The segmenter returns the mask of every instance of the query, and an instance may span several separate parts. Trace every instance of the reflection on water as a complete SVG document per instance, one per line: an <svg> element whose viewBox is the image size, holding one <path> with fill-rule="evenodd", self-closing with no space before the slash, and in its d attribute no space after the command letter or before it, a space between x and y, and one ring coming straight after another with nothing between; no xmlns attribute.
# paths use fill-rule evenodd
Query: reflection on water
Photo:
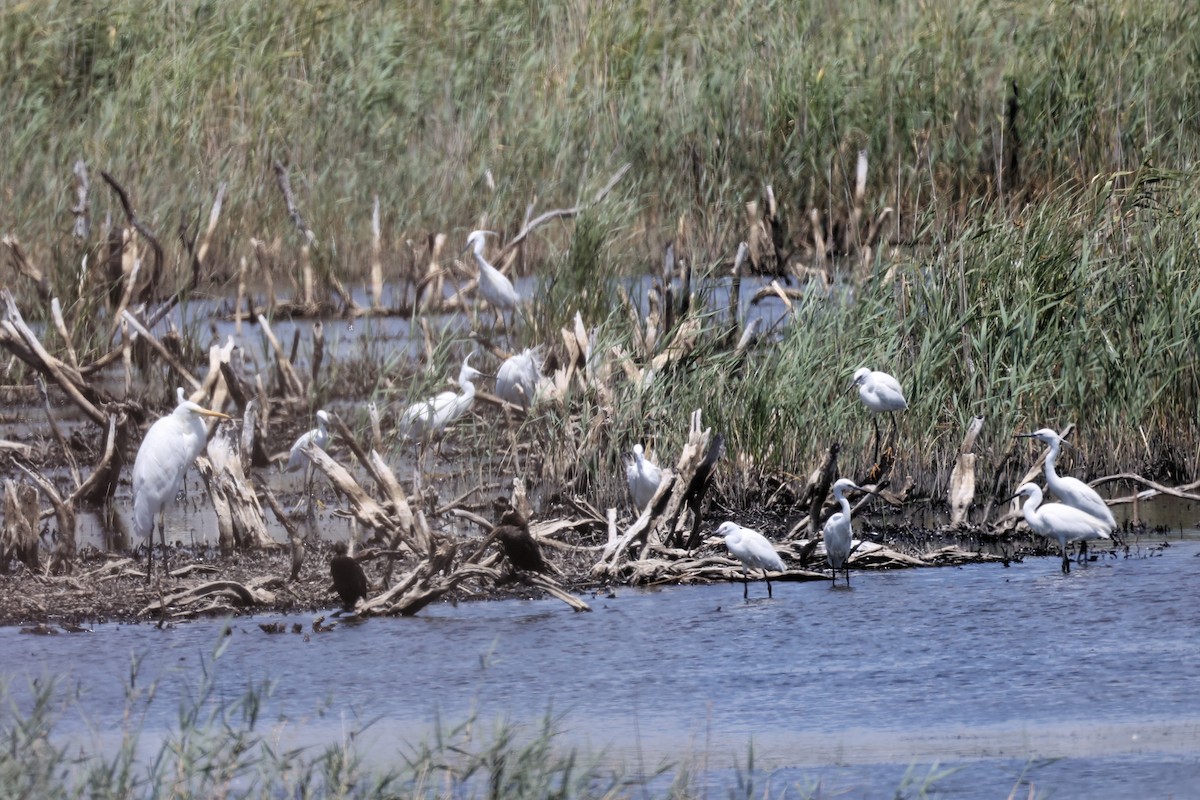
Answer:
<svg viewBox="0 0 1200 800"><path fill-rule="evenodd" d="M565 741L628 763L704 758L712 781L726 780L753 743L755 766L767 770L774 789L819 779L827 796L890 797L911 765L924 777L933 762L960 769L942 787L948 797L1004 797L1022 779L1057 797L1187 796L1200 781L1200 647L1200 541L1191 537L1161 548L1143 542L1126 558L1102 560L1063 576L1053 556L1015 563L854 575L853 589L833 591L824 583L778 585L775 599L743 602L738 584L618 592L616 598L593 598L593 614L569 614L557 600L436 605L415 619L379 620L311 637L263 634L253 620L233 620L233 639L216 667L220 695L235 698L251 682L271 677L278 683L268 714L287 717L296 741L333 741L356 720L378 719L361 740L381 753L394 753L398 742L423 737L438 718L459 722L476 709L485 720L502 716L533 725L549 710L559 721ZM48 638L0 630L0 668L9 678L53 674L83 686L83 706L96 731L118 727L131 651L144 655L143 679L164 677L147 722L151 729L170 727L180 698L213 648L221 624L201 621L162 632L150 626L102 626L90 635ZM327 716L315 713L328 700Z"/></svg>

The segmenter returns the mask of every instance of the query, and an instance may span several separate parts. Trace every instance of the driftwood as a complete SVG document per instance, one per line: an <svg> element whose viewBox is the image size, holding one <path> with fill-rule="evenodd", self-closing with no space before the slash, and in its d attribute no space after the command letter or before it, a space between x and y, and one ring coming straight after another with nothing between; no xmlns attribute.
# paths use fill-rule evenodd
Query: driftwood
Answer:
<svg viewBox="0 0 1200 800"><path fill-rule="evenodd" d="M51 558L50 571L56 575L73 572L76 549L76 517L73 507L63 499L51 481L35 470L19 462L18 466L31 478L46 495L53 507L58 527L55 547ZM35 537L33 545L36 549L37 542Z"/></svg>
<svg viewBox="0 0 1200 800"><path fill-rule="evenodd" d="M9 562L14 558L20 560L31 572L40 572L38 537L39 531L39 512L36 489L32 486L9 479L4 482L4 517L0 532L0 572L7 572Z"/></svg>
<svg viewBox="0 0 1200 800"><path fill-rule="evenodd" d="M215 595L234 602L239 607L250 607L269 604L274 601L274 594L266 589L252 584L248 586L232 580L216 580L168 594L142 608L139 612L139 617L157 613L163 613L170 607L188 606Z"/></svg>
<svg viewBox="0 0 1200 800"><path fill-rule="evenodd" d="M229 554L238 549L252 549L277 546L267 533L265 516L256 496L243 471L235 425L221 423L208 446L208 455L197 458L197 465L208 489L217 515L219 542L222 553Z"/></svg>
<svg viewBox="0 0 1200 800"><path fill-rule="evenodd" d="M980 415L973 418L961 445L959 454L952 472L948 492L948 500L951 510L950 527L961 527L967 523L967 513L974 499L975 485L975 454L971 451L984 424L984 416Z"/></svg>

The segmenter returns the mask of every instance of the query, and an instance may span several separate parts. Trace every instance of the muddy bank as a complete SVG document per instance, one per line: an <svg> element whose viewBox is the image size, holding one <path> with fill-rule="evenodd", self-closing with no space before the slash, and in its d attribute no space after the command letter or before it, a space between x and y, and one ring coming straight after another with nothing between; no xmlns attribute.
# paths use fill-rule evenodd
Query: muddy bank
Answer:
<svg viewBox="0 0 1200 800"><path fill-rule="evenodd" d="M289 579L293 559L285 547L223 557L215 548L176 548L171 553L170 574L160 581L157 567L152 581L147 581L144 560L87 548L80 553L74 575L35 575L22 569L0 577L0 625L19 625L33 633L55 634L73 632L96 623L178 624L194 618L263 615L267 625L271 614L312 613L315 622L322 616L330 620L340 605L328 572L334 544L313 540L305 544L305 560L296 580ZM1017 536L998 541L992 537L906 530L861 543L852 560L853 571L902 569L990 562L1006 566L1030 556L1053 555L1053 549L1033 537ZM543 551L555 567L554 582L586 603L609 593L615 583L592 576L591 545L585 537L575 536L566 541L544 542ZM686 584L740 581L740 569L714 537L693 555L703 567L685 572L645 573L638 582L642 585ZM547 594L510 569L499 580L464 581L439 599L440 603L542 597ZM789 572L771 578L776 583L828 580L823 555L802 540L780 544ZM358 554L375 596L387 588L388 552L377 547L365 547ZM393 583L419 563L411 557L391 564ZM1121 546L1093 550L1092 558L1120 557Z"/></svg>

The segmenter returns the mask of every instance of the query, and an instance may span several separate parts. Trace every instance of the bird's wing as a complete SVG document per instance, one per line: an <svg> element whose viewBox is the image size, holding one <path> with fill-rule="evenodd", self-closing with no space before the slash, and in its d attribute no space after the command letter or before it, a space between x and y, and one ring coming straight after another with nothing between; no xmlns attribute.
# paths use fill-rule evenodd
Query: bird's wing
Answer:
<svg viewBox="0 0 1200 800"><path fill-rule="evenodd" d="M303 452L303 448L311 441L313 440L317 432L314 430L305 433L299 436L291 448L288 461L285 468L287 472L295 471L301 468L307 459Z"/></svg>

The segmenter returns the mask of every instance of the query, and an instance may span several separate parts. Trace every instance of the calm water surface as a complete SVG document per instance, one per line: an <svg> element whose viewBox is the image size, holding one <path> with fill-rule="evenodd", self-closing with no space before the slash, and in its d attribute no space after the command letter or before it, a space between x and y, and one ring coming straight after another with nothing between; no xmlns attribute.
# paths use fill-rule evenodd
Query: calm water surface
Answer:
<svg viewBox="0 0 1200 800"><path fill-rule="evenodd" d="M564 741L628 765L703 761L715 786L727 786L753 746L758 788L780 797L788 787L821 787L822 797L891 797L908 772L922 779L935 763L958 771L936 783L946 797L1003 798L1020 783L1020 796L1076 797L1200 797L1200 539L1174 539L1163 549L1144 542L1127 558L1102 560L1063 576L1054 557L1015 563L853 575L853 588L833 590L826 584L775 584L775 599L766 600L764 583L752 584L749 603L734 584L643 591L620 589L615 597L591 597L594 614L573 614L557 601L516 601L433 606L414 619L376 620L317 636L265 635L255 623L277 618L233 619L230 644L213 668L221 697L236 699L250 684L270 678L277 683L266 719L287 718L283 731L301 742L332 742L366 721L374 721L362 740L372 756L387 760L406 741L417 742L438 722L459 723L476 711L484 721L503 718L535 727L548 710L558 721ZM223 623L197 622L162 631L150 626L99 626L90 634L39 638L0 628L0 672L19 697L30 679L51 675L82 690L81 710L64 720L64 730L86 738L119 729L132 653L144 657L139 682L162 681L147 718L147 731L171 729L181 697L196 690L202 663L210 660Z"/></svg>

